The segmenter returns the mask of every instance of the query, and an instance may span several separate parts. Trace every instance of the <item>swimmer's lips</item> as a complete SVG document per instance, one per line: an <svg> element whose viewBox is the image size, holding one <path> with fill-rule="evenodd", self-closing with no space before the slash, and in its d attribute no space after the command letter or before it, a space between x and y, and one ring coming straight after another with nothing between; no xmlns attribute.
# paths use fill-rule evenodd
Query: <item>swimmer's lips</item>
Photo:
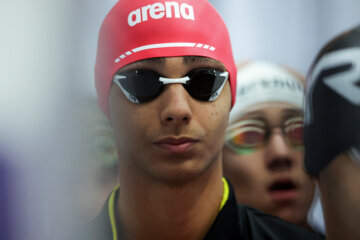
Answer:
<svg viewBox="0 0 360 240"><path fill-rule="evenodd" d="M279 179L275 181L269 186L268 190L272 199L275 201L280 202L287 202L295 200L298 196L299 195L299 191L297 185L290 179Z"/></svg>
<svg viewBox="0 0 360 240"><path fill-rule="evenodd" d="M191 150L195 144L199 142L199 140L187 137L173 138L175 137L170 137L159 140L154 144L164 151L171 153L178 154L179 154L187 152Z"/></svg>

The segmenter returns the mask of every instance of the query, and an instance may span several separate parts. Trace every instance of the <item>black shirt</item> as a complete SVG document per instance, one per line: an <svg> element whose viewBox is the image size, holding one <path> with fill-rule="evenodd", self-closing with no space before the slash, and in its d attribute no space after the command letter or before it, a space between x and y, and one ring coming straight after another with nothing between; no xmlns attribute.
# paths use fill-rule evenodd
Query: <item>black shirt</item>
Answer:
<svg viewBox="0 0 360 240"><path fill-rule="evenodd" d="M237 204L233 190L229 183L229 195L227 200L205 237L204 240L233 240L237 239L256 240L282 240L301 240L324 239L322 235L309 231L298 226L282 220L279 218L262 212L253 208L246 206ZM123 231L121 227L121 223L117 223L117 228L112 228L111 217L116 211L113 213L109 212L109 205L112 195L113 197L112 201L116 202L119 192L116 188L113 193L109 198L98 216L87 226L82 234L84 240L94 239L99 240L116 240L113 236L113 230L117 231L117 240L122 240L126 239Z"/></svg>

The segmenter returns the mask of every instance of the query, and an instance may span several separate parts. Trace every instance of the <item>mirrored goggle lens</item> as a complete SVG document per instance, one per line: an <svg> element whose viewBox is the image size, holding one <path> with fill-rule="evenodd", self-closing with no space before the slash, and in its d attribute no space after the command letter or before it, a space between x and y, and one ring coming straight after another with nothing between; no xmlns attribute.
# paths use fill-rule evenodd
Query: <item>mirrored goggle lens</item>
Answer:
<svg viewBox="0 0 360 240"><path fill-rule="evenodd" d="M136 103L140 103L150 101L160 95L164 88L164 82L159 81L160 75L154 71L150 70L134 70L120 73L114 76L114 80L119 86L129 100ZM198 100L205 101L214 101L219 94L227 79L228 73L212 69L196 69L188 73L189 79L184 86L185 88L192 97Z"/></svg>
<svg viewBox="0 0 360 240"><path fill-rule="evenodd" d="M265 136L264 123L260 121L256 120L246 120L238 122L234 125L230 126L227 131L226 140L226 145L233 150L237 152L247 149L255 148L261 145L264 141Z"/></svg>
<svg viewBox="0 0 360 240"><path fill-rule="evenodd" d="M288 120L284 123L284 129L285 133L291 144L297 147L302 147L303 145L303 138L304 126L304 122L302 117L295 117L297 118L292 118Z"/></svg>
<svg viewBox="0 0 360 240"><path fill-rule="evenodd" d="M193 98L203 101L212 101L216 99L220 93L224 85L228 75L223 72L217 70L211 69L196 69L191 71L188 75L190 79L189 83L185 85L185 88Z"/></svg>
<svg viewBox="0 0 360 240"><path fill-rule="evenodd" d="M133 71L128 71L123 73L119 76L125 76L118 81L123 89L121 90L125 90L131 95L126 97L128 97L130 101L138 103L150 101L157 97L162 91L163 85L158 80L160 76L154 71L146 70L137 70Z"/></svg>

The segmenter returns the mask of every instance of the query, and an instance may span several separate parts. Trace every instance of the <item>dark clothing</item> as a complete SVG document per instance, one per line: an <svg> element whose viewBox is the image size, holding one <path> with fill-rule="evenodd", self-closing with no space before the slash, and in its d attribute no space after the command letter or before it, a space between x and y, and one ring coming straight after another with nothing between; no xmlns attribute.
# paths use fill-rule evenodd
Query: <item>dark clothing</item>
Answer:
<svg viewBox="0 0 360 240"><path fill-rule="evenodd" d="M298 226L282 220L277 217L269 215L260 211L247 206L237 204L233 190L230 184L230 192L227 202L219 213L216 219L204 239L207 240L231 240L235 239L258 240L301 240L324 239L324 237L318 234L306 230ZM99 216L93 220L86 230L89 234L84 239L88 240L90 239L113 240L113 234L109 216L109 209L108 204L105 204ZM121 228L121 223L117 223L118 240L126 239ZM115 197L115 203L118 196L118 190Z"/></svg>

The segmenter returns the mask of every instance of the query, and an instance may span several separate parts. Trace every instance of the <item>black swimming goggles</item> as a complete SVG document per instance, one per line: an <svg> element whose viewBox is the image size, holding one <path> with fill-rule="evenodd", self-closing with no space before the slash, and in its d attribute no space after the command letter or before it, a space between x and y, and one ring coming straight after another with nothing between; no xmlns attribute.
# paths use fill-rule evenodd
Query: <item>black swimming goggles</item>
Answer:
<svg viewBox="0 0 360 240"><path fill-rule="evenodd" d="M136 103L142 103L150 101L158 97L163 91L166 84L181 83L189 94L195 99L202 101L214 101L220 94L228 77L228 72L209 68L199 68L191 71L185 76L181 78L165 78L156 72L151 70L142 69L138 70L131 70L118 73L114 75L113 80L120 88L129 101Z"/></svg>

